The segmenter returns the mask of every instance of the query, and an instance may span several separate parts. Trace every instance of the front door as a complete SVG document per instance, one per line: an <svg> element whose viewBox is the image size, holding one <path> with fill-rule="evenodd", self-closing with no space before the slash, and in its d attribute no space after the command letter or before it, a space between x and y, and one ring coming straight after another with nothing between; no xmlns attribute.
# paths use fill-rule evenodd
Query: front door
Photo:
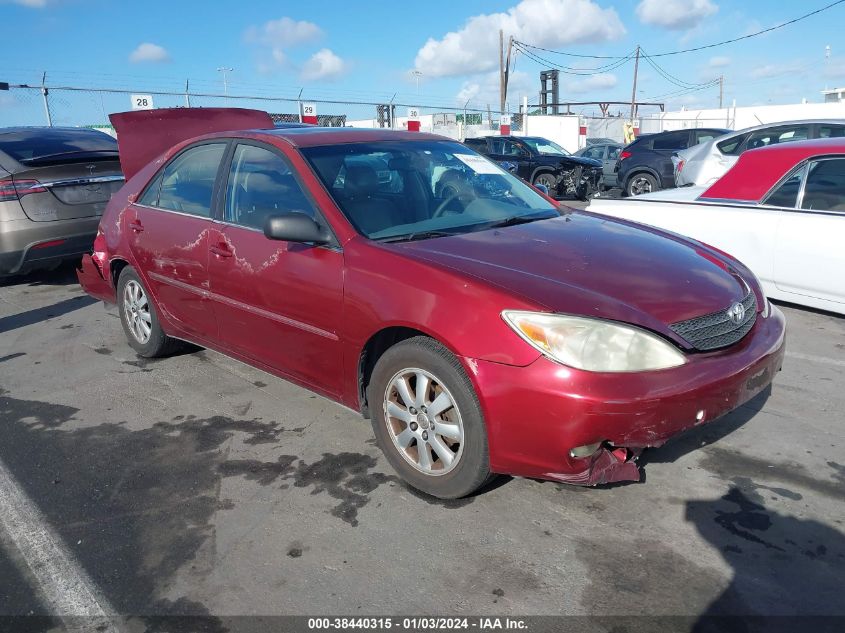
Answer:
<svg viewBox="0 0 845 633"><path fill-rule="evenodd" d="M208 238L212 225L210 220L213 194L218 172L227 144L216 142L194 146L174 157L123 216L123 230L128 236L130 248L148 287L158 306L173 323L189 334L205 338L216 338L217 324L208 299Z"/></svg>
<svg viewBox="0 0 845 633"><path fill-rule="evenodd" d="M305 213L320 223L325 223L284 156L275 148L256 143L241 142L233 150L223 202L223 220L216 223L208 245L211 292L218 318L221 342L233 351L301 381L323 392L336 395L340 392L341 372L339 333L343 306L343 254L336 245L318 246L267 239L262 231L267 216L293 212Z"/></svg>

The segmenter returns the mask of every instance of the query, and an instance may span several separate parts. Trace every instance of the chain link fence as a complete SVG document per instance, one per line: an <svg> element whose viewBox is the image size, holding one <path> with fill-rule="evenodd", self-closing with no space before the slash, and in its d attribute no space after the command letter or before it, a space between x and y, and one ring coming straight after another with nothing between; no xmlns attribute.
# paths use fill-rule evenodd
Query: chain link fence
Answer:
<svg viewBox="0 0 845 633"><path fill-rule="evenodd" d="M419 131L440 134L461 140L498 132L501 113L490 109L438 105L359 100L312 99L301 97L282 97L267 95L220 94L190 90L158 90L122 88L95 88L72 85L22 84L10 85L8 91L0 92L0 126L21 125L81 126L110 130L109 114L126 111L139 106L159 108L192 107L234 107L256 109L268 112L276 123L299 122L303 104L316 109L318 125L334 127L359 127L407 129L409 120L419 121ZM518 132L522 125L522 114L512 116L511 130Z"/></svg>

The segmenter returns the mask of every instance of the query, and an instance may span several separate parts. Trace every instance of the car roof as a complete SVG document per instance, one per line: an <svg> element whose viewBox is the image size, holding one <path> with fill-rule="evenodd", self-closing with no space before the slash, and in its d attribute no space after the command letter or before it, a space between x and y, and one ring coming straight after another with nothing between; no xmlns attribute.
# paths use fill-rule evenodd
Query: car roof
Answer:
<svg viewBox="0 0 845 633"><path fill-rule="evenodd" d="M741 154L735 166L706 190L702 195L701 199L760 201L780 179L800 162L817 156L836 155L845 155L845 138L829 138L783 143L750 150Z"/></svg>
<svg viewBox="0 0 845 633"><path fill-rule="evenodd" d="M454 139L432 134L385 129L353 128L341 128L310 126L306 127L296 127L269 129L258 129L245 131L260 137L282 138L292 145L299 148L354 143L361 143L381 141L433 141L454 141Z"/></svg>
<svg viewBox="0 0 845 633"><path fill-rule="evenodd" d="M77 133L94 134L110 136L100 130L84 127L62 126L15 126L13 127L4 127L0 128L0 135L10 135L26 133L31 133L35 131L53 135L64 135L70 133Z"/></svg>
<svg viewBox="0 0 845 633"><path fill-rule="evenodd" d="M763 130L777 127L793 125L799 125L803 124L807 125L818 124L836 124L845 125L845 119L839 119L834 118L830 119L813 119L791 120L767 123L749 127L730 132L724 136L733 136L755 131Z"/></svg>

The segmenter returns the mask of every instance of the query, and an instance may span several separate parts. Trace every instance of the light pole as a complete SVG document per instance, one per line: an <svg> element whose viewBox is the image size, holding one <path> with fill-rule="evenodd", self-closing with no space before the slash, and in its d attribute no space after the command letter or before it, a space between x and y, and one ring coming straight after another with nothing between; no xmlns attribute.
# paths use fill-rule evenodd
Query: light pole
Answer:
<svg viewBox="0 0 845 633"><path fill-rule="evenodd" d="M228 92L227 73L232 72L234 68L228 67L217 67L217 71L223 73L224 94L228 99Z"/></svg>
<svg viewBox="0 0 845 633"><path fill-rule="evenodd" d="M420 77L424 74L420 71L418 70L414 70L410 73L415 77L416 87L416 93L418 97L419 95L419 81Z"/></svg>

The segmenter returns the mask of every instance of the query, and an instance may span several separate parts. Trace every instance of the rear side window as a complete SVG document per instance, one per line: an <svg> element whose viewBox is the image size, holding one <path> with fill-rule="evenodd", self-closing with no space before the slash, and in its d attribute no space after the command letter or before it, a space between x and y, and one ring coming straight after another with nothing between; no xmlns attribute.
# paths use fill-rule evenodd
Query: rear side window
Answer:
<svg viewBox="0 0 845 633"><path fill-rule="evenodd" d="M695 143L703 143L711 140L722 134L711 131L703 131L701 132L695 132Z"/></svg>
<svg viewBox="0 0 845 633"><path fill-rule="evenodd" d="M163 172L157 207L203 217L210 217L212 196L219 165L226 148L226 143L212 143L191 148L179 155L166 166Z"/></svg>
<svg viewBox="0 0 845 633"><path fill-rule="evenodd" d="M726 139L718 143L717 142L717 147L720 152L725 155L738 155L744 142L748 137L748 135L739 135L734 137Z"/></svg>
<svg viewBox="0 0 845 633"><path fill-rule="evenodd" d="M686 149L688 146L689 133L685 131L681 132L673 133L658 136L653 139L653 144L652 146L654 150L675 150Z"/></svg>
<svg viewBox="0 0 845 633"><path fill-rule="evenodd" d="M0 149L19 163L41 162L62 157L71 158L75 155L86 155L102 153L107 154L112 158L117 154L117 141L109 135L98 131L86 129L33 128L4 134L0 134Z"/></svg>
<svg viewBox="0 0 845 633"><path fill-rule="evenodd" d="M617 146L608 148L608 160L617 160L622 148Z"/></svg>
<svg viewBox="0 0 845 633"><path fill-rule="evenodd" d="M314 218L316 214L313 207L303 192L288 163L282 156L265 148L249 145L238 145L233 155L227 187L225 214L226 221L250 228L262 229L268 216L294 212L304 213Z"/></svg>
<svg viewBox="0 0 845 633"><path fill-rule="evenodd" d="M487 143L485 139L465 139L464 144L476 151L483 153L487 151Z"/></svg>
<svg viewBox="0 0 845 633"><path fill-rule="evenodd" d="M815 161L810 164L801 204L801 208L824 211L845 211L845 158Z"/></svg>
<svg viewBox="0 0 845 633"><path fill-rule="evenodd" d="M804 167L803 165L793 171L793 173L765 199L764 204L772 206L791 208L795 208L797 204L797 199L804 173Z"/></svg>

